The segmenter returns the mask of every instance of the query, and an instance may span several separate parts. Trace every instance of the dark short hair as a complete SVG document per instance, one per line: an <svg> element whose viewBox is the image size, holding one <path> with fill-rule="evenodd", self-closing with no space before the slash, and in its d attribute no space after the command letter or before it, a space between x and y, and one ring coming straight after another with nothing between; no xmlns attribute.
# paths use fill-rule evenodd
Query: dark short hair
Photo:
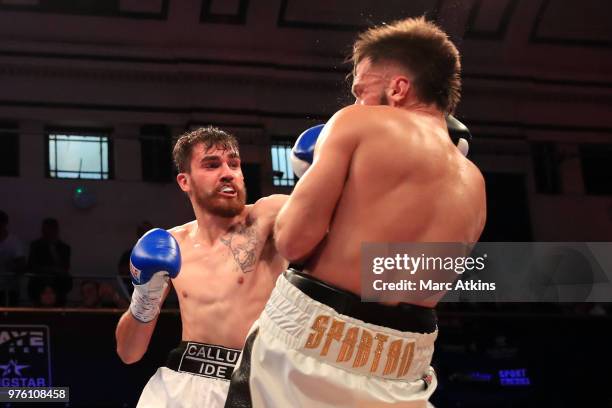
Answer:
<svg viewBox="0 0 612 408"><path fill-rule="evenodd" d="M190 172L190 164L193 147L201 143L203 143L206 150L215 147L225 150L233 150L238 151L238 141L234 136L214 126L207 126L184 134L179 137L176 142L173 149L173 158L175 166L179 172Z"/></svg>
<svg viewBox="0 0 612 408"><path fill-rule="evenodd" d="M396 62L413 76L413 84L418 100L428 104L434 103L442 112L453 113L460 99L461 81L460 74L461 68L459 52L446 33L435 24L422 17L405 19L390 24L372 28L360 34L354 45L352 55L350 59L354 65L354 71L357 65L366 58L370 59L373 65L379 62Z"/></svg>

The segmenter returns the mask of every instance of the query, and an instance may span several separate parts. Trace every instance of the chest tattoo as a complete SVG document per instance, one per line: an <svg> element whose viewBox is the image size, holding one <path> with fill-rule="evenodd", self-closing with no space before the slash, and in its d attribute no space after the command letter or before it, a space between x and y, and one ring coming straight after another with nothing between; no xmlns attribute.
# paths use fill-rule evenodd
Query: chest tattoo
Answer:
<svg viewBox="0 0 612 408"><path fill-rule="evenodd" d="M220 238L221 242L228 247L234 259L241 271L245 274L254 271L257 259L257 250L259 242L257 235L256 224L252 223L251 225L239 224L233 227L233 229Z"/></svg>

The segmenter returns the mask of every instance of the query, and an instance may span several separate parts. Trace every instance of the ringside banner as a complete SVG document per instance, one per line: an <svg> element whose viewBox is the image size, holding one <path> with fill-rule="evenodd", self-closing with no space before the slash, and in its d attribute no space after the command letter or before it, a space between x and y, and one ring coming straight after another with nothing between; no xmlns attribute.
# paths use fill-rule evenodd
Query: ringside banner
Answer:
<svg viewBox="0 0 612 408"><path fill-rule="evenodd" d="M1 324L0 329L0 387L48 387L52 385L51 372L50 339L49 327L45 325L9 325Z"/></svg>
<svg viewBox="0 0 612 408"><path fill-rule="evenodd" d="M459 243L366 243L362 245L361 264L362 302L402 302L432 305L438 301L447 302L612 302L612 242L481 242L474 245Z"/></svg>

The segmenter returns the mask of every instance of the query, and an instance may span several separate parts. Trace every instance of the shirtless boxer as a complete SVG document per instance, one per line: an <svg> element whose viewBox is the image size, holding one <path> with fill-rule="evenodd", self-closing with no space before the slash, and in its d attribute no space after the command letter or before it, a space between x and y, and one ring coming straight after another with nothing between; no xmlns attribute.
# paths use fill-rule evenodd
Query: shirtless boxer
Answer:
<svg viewBox="0 0 612 408"><path fill-rule="evenodd" d="M253 205L245 205L246 194L236 139L218 128L208 127L181 136L174 147L173 156L179 172L177 182L190 199L196 220L168 231L153 229L139 240L131 255L130 268L136 284L130 308L121 318L116 329L117 351L122 360L129 364L140 360L146 351L157 320L160 307L170 289L166 283L170 276L179 300L182 329L182 342L178 348L170 352L166 366L159 368L146 386L139 400L138 407L218 407L224 404L231 374L250 326L261 312L279 274L288 266L274 248L272 234L275 217L287 196L276 195L260 199Z"/></svg>
<svg viewBox="0 0 612 408"><path fill-rule="evenodd" d="M279 407L425 407L438 382L430 365L437 329L434 307L436 302L418 299L400 304L361 303L360 250L363 242L476 242L483 229L486 217L484 180L479 170L460 151L449 137L444 115L454 112L460 93L460 65L458 51L438 27L422 19L409 19L366 31L356 41L353 52L355 104L336 113L322 130L314 149L314 161L298 183L276 219L275 238L278 251L291 261L305 260L302 272L291 270L280 276L262 314L249 333L239 367L234 372L226 406Z"/></svg>

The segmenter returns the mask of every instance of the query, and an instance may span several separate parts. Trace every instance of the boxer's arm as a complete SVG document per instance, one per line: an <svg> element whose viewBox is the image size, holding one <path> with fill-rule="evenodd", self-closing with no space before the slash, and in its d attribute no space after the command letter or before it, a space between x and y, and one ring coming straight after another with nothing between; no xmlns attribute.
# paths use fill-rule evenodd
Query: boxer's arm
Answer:
<svg viewBox="0 0 612 408"><path fill-rule="evenodd" d="M349 107L341 110L332 117L323 130L317 142L313 163L296 185L291 195L277 216L275 227L275 241L278 251L289 261L301 260L312 252L327 233L332 216L344 186L353 152L358 143L358 138L361 133L360 126L361 122L354 107Z"/></svg>
<svg viewBox="0 0 612 408"><path fill-rule="evenodd" d="M151 321L146 323L139 322L128 309L121 317L117 326L115 334L116 336L116 351L122 361L127 364L131 364L139 361L147 351L150 340L158 319L158 316ZM162 304L169 293L171 285L168 285L163 296Z"/></svg>
<svg viewBox="0 0 612 408"><path fill-rule="evenodd" d="M155 228L144 234L135 245L130 256L130 270L134 289L129 309L120 319L116 330L117 352L123 362L130 364L139 361L146 351L152 334L154 330L161 306L169 293L170 279L177 277L181 267L180 246L171 231Z"/></svg>
<svg viewBox="0 0 612 408"><path fill-rule="evenodd" d="M255 203L253 210L255 217L265 220L266 225L269 225L269 236L272 236L274 223L279 212L283 205L285 204L289 197L288 195L278 194L274 194L260 199Z"/></svg>

